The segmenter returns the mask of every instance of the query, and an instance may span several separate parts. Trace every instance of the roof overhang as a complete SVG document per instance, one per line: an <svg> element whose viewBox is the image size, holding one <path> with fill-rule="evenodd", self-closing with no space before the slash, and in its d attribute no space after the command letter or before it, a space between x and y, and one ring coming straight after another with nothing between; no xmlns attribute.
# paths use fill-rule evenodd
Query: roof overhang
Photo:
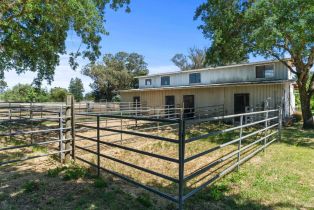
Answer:
<svg viewBox="0 0 314 210"><path fill-rule="evenodd" d="M269 85L276 84L293 83L296 81L294 80L273 80L271 81L267 80L265 81L256 81L246 82L228 83L208 84L200 85L196 85L190 86L192 85L184 86L172 86L153 88L145 88L135 89L121 90L117 91L121 93L128 92L140 92L151 91L170 90L186 89L205 88L210 88L221 87L236 86L240 86L259 85Z"/></svg>

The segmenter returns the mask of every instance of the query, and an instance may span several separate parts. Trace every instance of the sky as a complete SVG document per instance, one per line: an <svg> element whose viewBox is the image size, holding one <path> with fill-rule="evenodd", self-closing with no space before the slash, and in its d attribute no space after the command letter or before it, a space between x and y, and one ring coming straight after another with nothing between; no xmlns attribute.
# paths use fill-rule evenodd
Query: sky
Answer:
<svg viewBox="0 0 314 210"><path fill-rule="evenodd" d="M196 28L201 23L198 20L194 21L193 18L195 10L203 1L199 0L161 0L155 1L131 0L131 13L125 13L123 9L116 11L106 9L106 18L105 27L109 34L108 36L103 36L101 43L102 54L109 53L115 53L120 51L131 52L135 52L144 55L145 60L148 64L150 74L179 70L170 60L176 53L187 53L188 48L195 46L200 48L210 46L210 40L204 38L202 32ZM92 91L89 85L93 80L81 74L79 69L73 72L68 63L68 55L61 55L60 63L55 72L54 80L50 86L44 83L47 88L56 87L61 87L68 88L69 84L71 78L76 77L81 78L86 92ZM5 77L9 87L11 87L19 83L31 83L35 77L34 73L29 72L18 75L13 71L5 72ZM73 31L69 31L66 43L68 53L76 51L81 42ZM88 63L85 59L79 61L81 67ZM251 61L259 60L262 58L252 58Z"/></svg>

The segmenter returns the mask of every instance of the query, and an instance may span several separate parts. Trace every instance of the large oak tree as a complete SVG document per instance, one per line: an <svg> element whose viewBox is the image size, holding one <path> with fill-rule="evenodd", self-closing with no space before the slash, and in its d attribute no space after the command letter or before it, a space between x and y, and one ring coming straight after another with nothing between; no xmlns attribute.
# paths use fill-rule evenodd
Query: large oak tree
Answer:
<svg viewBox="0 0 314 210"><path fill-rule="evenodd" d="M228 0L224 1L216 0L208 0L196 9L195 19L200 18L203 23L199 27L203 32L204 36L212 40L212 44L208 50L206 59L208 64L220 64L238 62L247 58L250 53L280 60L291 72L295 74L297 78L297 83L300 95L301 107L304 122L302 128L314 128L313 116L310 106L310 101L314 94L314 76L310 74L310 70L313 66L314 60L314 0ZM290 60L284 59L290 56Z"/></svg>
<svg viewBox="0 0 314 210"><path fill-rule="evenodd" d="M55 68L59 63L60 54L66 54L66 48L65 41L69 30L73 30L81 40L81 47L78 46L78 51L70 52L70 63L74 68L78 66L75 60L76 56L82 56L93 62L100 56L100 47L101 35L107 34L104 26L105 18L105 7L109 7L115 10L125 6L128 13L130 0L67 0L63 1L55 0L1 0L0 7L0 79L4 77L4 72L14 70L18 73L29 71L37 72L37 77L34 82L39 85L43 79L52 82Z"/></svg>

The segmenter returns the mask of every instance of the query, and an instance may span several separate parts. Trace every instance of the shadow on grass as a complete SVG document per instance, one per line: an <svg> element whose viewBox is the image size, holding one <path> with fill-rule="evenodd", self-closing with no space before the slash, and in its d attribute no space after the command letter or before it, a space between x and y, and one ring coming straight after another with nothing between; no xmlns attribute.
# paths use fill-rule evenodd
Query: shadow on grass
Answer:
<svg viewBox="0 0 314 210"><path fill-rule="evenodd" d="M310 148L314 149L314 130L303 130L301 125L299 124L296 125L292 127L287 127L283 129L281 141L282 142L290 145L299 146Z"/></svg>

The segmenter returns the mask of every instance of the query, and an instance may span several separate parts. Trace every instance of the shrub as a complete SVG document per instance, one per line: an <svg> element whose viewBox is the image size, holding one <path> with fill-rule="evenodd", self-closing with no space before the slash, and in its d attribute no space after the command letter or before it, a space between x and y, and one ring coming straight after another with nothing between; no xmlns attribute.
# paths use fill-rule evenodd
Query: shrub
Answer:
<svg viewBox="0 0 314 210"><path fill-rule="evenodd" d="M297 111L295 112L294 112L292 116L293 116L296 121L299 122L302 120L302 113L298 111Z"/></svg>
<svg viewBox="0 0 314 210"><path fill-rule="evenodd" d="M38 190L39 190L40 186L40 182L38 181L30 181L26 182L23 186L23 189L26 190L24 191L28 193L31 192Z"/></svg>

